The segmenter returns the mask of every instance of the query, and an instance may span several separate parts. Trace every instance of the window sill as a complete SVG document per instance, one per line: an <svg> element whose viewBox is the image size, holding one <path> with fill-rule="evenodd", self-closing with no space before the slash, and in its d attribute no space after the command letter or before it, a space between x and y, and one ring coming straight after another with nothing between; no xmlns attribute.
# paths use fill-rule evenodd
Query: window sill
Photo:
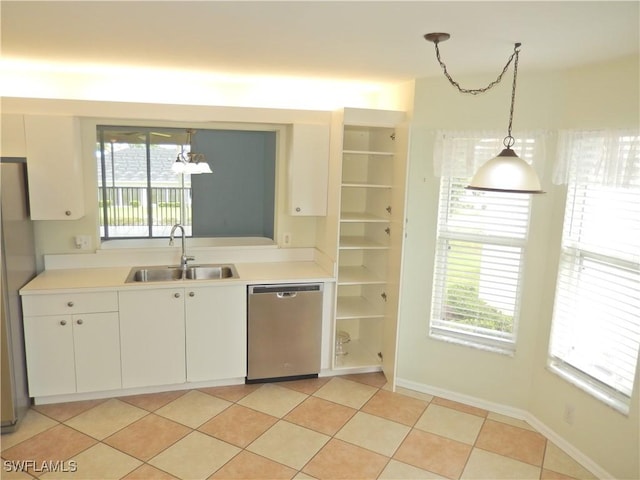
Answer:
<svg viewBox="0 0 640 480"><path fill-rule="evenodd" d="M590 395L623 415L628 416L630 407L628 402L606 390L593 382L587 380L575 374L570 370L559 364L554 363L552 359L546 367L549 371L579 389Z"/></svg>
<svg viewBox="0 0 640 480"><path fill-rule="evenodd" d="M502 345L497 342L490 341L490 340L484 343L473 337L466 335L453 332L432 331L429 333L429 337L436 340L459 345L511 357L515 357L515 345L510 344L506 345Z"/></svg>
<svg viewBox="0 0 640 480"><path fill-rule="evenodd" d="M276 244L272 239L264 237L222 237L200 238L191 237L186 239L186 248L193 248L220 247L234 247L275 246ZM109 250L151 248L175 248L169 246L167 238L147 238L145 239L134 238L130 239L120 239L103 241L100 246L99 250ZM179 239L177 239L175 244L179 244Z"/></svg>

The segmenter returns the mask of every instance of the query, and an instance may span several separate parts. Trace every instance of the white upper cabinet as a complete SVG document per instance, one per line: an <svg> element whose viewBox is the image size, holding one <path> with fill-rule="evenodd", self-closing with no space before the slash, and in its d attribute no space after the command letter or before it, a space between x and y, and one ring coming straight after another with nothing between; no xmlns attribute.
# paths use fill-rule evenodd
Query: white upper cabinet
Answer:
<svg viewBox="0 0 640 480"><path fill-rule="evenodd" d="M31 219L36 220L60 220L81 218L85 213L84 189L79 122L77 118L69 117L32 115L24 116Z"/></svg>
<svg viewBox="0 0 640 480"><path fill-rule="evenodd" d="M290 214L297 216L327 216L327 195L329 160L329 145L330 129L329 125L315 124L293 124L291 131L289 155L288 208Z"/></svg>

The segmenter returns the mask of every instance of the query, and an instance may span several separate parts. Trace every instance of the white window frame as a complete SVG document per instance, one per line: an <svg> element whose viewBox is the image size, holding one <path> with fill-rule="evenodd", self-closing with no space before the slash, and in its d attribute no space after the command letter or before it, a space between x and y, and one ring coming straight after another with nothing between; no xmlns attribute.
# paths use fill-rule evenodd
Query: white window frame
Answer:
<svg viewBox="0 0 640 480"><path fill-rule="evenodd" d="M632 136L624 132L562 132L560 140L559 162L553 177L568 184L562 244L548 357L549 370L623 414L628 414L635 380L637 376L638 349L640 345L640 211L637 207L640 203L640 141L637 132ZM628 239L618 235L619 242L607 241L607 236L589 234L589 216L607 192L612 202L618 194L625 197L617 201L619 206L608 218L617 220L607 227L599 223L595 228L617 231L616 226L626 228ZM591 329L585 330L593 319L585 318L578 323L573 313L588 301L604 306L599 309L590 304L587 312L598 311L596 318L610 319L605 326L594 323ZM611 356L612 347L593 352L604 341L604 332L630 343L625 354ZM609 271L606 283L614 287L593 287L594 273L585 273L587 263ZM634 346L636 357L627 361L624 369L620 357L632 355ZM589 348L590 342L595 342L596 347ZM586 290L590 295L582 297ZM576 338L581 340L572 346ZM616 328L609 334L612 325ZM590 352L586 358L584 351Z"/></svg>
<svg viewBox="0 0 640 480"><path fill-rule="evenodd" d="M453 190L459 191L461 185L467 185L476 167L500 150L500 137L484 134L452 133L441 133L436 145L435 162L439 167L441 176L437 239L434 270L431 312L429 326L429 335L433 338L512 356L516 350L517 335L528 234L531 214L531 195L488 192L472 192L479 202L516 202L520 205L526 205L519 214L525 213L526 218L522 226L523 217L519 218L521 225L514 233L505 232L501 234L473 233L467 229L456 227L453 221L449 221ZM512 318L509 332L477 326L467 325L446 319L447 311L446 299L447 295L447 263L450 242L467 242L494 247L503 247L512 249L519 259L514 283L505 282L501 286L510 286L513 290ZM514 147L526 161L532 162L538 136L531 135ZM488 221L487 225L497 225L497 222ZM455 145L458 139L462 139L459 145ZM441 154L444 158L438 159Z"/></svg>

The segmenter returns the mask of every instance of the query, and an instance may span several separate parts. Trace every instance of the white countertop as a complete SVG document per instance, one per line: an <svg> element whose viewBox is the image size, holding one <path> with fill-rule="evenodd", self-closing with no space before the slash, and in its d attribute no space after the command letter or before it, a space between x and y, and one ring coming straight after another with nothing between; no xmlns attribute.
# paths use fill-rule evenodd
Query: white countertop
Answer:
<svg viewBox="0 0 640 480"><path fill-rule="evenodd" d="M321 282L333 282L335 278L313 261L291 261L285 262L234 263L239 277L214 280L178 280L158 282L124 283L132 267L111 267L60 269L45 270L20 290L21 295L58 293L67 290L87 289L89 291L142 288L160 288L169 286L188 285L215 285L237 283L247 284L264 283Z"/></svg>

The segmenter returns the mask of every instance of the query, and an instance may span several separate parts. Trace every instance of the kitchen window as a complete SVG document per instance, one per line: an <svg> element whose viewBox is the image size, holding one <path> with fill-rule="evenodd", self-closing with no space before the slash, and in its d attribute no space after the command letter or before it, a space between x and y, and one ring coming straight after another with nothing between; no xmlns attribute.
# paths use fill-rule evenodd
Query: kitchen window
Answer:
<svg viewBox="0 0 640 480"><path fill-rule="evenodd" d="M220 130L196 129L188 144L187 129L143 127L97 126L97 162L100 232L102 240L129 238L145 238L168 237L172 226L177 223L183 224L189 236L204 237L255 237L273 239L275 211L276 131ZM182 175L172 172L171 168L178 154L191 151L203 153L214 174Z"/></svg>
<svg viewBox="0 0 640 480"><path fill-rule="evenodd" d="M524 263L524 254L528 236L531 196L521 194L471 191L465 189L475 169L500 150L500 138L466 133L440 133L436 143L435 164L441 177L430 330L430 335L435 338L508 354L512 353L515 349ZM531 162L535 152L536 142L534 138L526 138L517 142L514 148L524 160Z"/></svg>
<svg viewBox="0 0 640 480"><path fill-rule="evenodd" d="M567 183L568 189L549 354L549 369L623 413L628 412L636 372L640 342L640 138L636 132L564 132L560 138L560 163L555 175L557 183Z"/></svg>

